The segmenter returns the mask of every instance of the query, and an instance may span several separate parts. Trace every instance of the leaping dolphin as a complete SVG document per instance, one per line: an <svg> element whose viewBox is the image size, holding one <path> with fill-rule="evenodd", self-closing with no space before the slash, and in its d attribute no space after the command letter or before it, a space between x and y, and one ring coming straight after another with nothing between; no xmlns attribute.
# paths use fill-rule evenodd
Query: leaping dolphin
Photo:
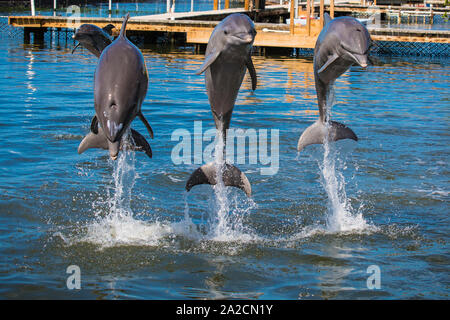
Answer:
<svg viewBox="0 0 450 320"><path fill-rule="evenodd" d="M91 52L97 57L101 57L100 56L102 52L112 41L110 37L112 34L112 29L116 27L110 23L102 29L95 25L91 24L82 24L76 31L73 38L79 42L72 50L72 54L81 45Z"/></svg>
<svg viewBox="0 0 450 320"><path fill-rule="evenodd" d="M244 14L231 14L220 22L214 29L210 37L205 54L205 60L201 68L197 73L198 75L205 72L205 83L210 104L217 130L221 130L225 145L226 143L226 131L229 127L234 106L237 95L247 69L249 70L252 82L252 89L256 90L257 78L251 56L251 51L256 33L252 20ZM244 190L247 196L251 196L251 186L246 176L236 167L230 164L224 163L222 173L223 182L225 186L233 186ZM186 184L187 192L194 186L200 184L208 184L215 185L217 181L216 166L212 163L207 163L193 172Z"/></svg>
<svg viewBox="0 0 450 320"><path fill-rule="evenodd" d="M350 17L339 17L332 20L329 15L325 12L325 25L318 37L314 51L314 73L318 104L320 115L318 120L304 131L298 142L297 150L300 151L305 147L311 144L322 144L325 140L327 133L329 141L335 141L348 138L357 141L358 139L355 133L349 128L343 124L329 120L330 113L328 109L332 107L328 105L330 96L330 91L336 79L349 69L350 66L357 64L363 68L367 67L369 59L368 54L371 41L370 36L367 30L357 19Z"/></svg>
<svg viewBox="0 0 450 320"><path fill-rule="evenodd" d="M114 161L117 157L119 150L126 145L122 138L136 116L140 117L153 139L153 131L141 111L141 106L146 94L148 86L148 75L146 65L141 51L126 38L126 27L129 16L128 13L124 18L119 37L103 50L97 65L94 78L94 97L96 114L93 118L91 124L91 133L86 136L79 145L78 154L90 148L99 148L108 149L110 156ZM131 134L135 146L131 149L144 151L151 158L152 153L149 145L145 138L136 131L131 129Z"/></svg>

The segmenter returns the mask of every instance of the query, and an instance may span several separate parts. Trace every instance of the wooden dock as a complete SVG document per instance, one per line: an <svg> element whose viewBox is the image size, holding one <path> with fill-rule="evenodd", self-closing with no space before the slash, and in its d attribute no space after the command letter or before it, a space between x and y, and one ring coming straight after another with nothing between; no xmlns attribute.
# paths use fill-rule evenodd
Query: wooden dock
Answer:
<svg viewBox="0 0 450 320"><path fill-rule="evenodd" d="M227 9L184 13L171 13L133 17L128 21L127 31L144 32L157 32L180 33L185 34L187 43L198 44L206 44L214 27L226 16L232 13L246 13L255 21L281 19L288 17L293 21L294 14L293 1L290 8L286 5L265 6L265 9L248 11L244 8ZM332 16L341 9L331 1L329 7L325 6L322 0L317 11L318 17L314 15L314 6L312 0L307 0L304 7L299 6L298 16L306 16L305 25L299 25L280 23L270 23L256 22L255 26L257 33L254 45L258 47L301 48L314 48L317 36L322 28L324 11L328 8ZM110 23L116 26L116 33L121 28L122 18L108 18L80 17L76 22L65 17L45 16L9 16L8 23L13 26L25 28L25 32L44 33L48 28L67 29L73 29L84 23L90 23L102 27ZM369 26L368 29L373 40L378 41L450 43L450 31L445 30L404 29Z"/></svg>

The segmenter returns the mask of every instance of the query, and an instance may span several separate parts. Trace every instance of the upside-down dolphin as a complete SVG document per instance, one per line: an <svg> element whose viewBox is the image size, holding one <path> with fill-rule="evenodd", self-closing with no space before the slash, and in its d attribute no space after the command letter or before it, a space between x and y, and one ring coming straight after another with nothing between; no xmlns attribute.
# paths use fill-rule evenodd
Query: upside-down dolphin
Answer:
<svg viewBox="0 0 450 320"><path fill-rule="evenodd" d="M122 138L136 116L140 117L153 139L153 131L141 111L141 106L146 94L148 86L148 75L146 65L141 51L126 38L126 25L129 17L128 13L124 18L119 37L103 50L97 65L94 78L94 97L96 114L93 118L91 124L91 132L81 142L78 149L79 154L90 148L101 148L108 149L110 156L114 161L117 157L119 151L125 144ZM152 153L149 145L145 138L136 131L131 129L131 135L135 146L130 148L137 150L143 150L150 158Z"/></svg>
<svg viewBox="0 0 450 320"><path fill-rule="evenodd" d="M365 69L369 63L368 54L371 41L370 36L367 30L357 19L350 17L339 17L332 20L329 15L325 12L325 25L318 37L314 51L314 75L320 116L318 120L304 131L298 142L297 150L300 151L306 146L313 144L320 144L324 142L326 137L331 141L335 141L348 138L357 141L358 139L355 133L349 128L343 124L333 121L329 119L331 106L329 106L330 91L336 79L349 69L350 66L356 64Z"/></svg>
<svg viewBox="0 0 450 320"><path fill-rule="evenodd" d="M217 130L221 131L224 142L226 145L226 131L229 127L234 106L237 95L247 69L249 70L252 82L252 89L255 90L257 83L257 77L251 57L251 51L256 33L252 20L244 14L231 14L219 23L214 29L210 37L205 54L205 60L197 74L205 73L205 80L208 97ZM236 167L225 162L221 171L224 185L241 188L249 197L251 194L251 186L246 176ZM193 172L186 184L187 192L194 186L200 184L208 184L215 185L217 181L217 168L214 163L207 163Z"/></svg>
<svg viewBox="0 0 450 320"><path fill-rule="evenodd" d="M79 45L84 47L92 53L99 58L102 52L112 41L110 37L112 34L112 29L116 27L110 23L102 29L95 25L91 24L82 24L76 31L73 38L79 42L72 50L72 55Z"/></svg>

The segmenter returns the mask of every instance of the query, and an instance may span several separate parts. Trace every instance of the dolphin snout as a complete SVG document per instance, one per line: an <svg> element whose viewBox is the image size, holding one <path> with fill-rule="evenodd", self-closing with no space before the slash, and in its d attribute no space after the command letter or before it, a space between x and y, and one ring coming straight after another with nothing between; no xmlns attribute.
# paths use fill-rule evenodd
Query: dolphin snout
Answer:
<svg viewBox="0 0 450 320"><path fill-rule="evenodd" d="M234 37L239 39L241 42L250 44L254 39L254 35L250 33L238 33L240 34L235 34Z"/></svg>

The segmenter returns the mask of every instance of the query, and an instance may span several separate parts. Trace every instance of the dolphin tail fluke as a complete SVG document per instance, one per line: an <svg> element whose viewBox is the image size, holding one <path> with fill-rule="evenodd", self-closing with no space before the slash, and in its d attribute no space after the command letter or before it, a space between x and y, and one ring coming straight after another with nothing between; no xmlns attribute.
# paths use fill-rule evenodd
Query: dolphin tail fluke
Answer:
<svg viewBox="0 0 450 320"><path fill-rule="evenodd" d="M140 133L135 130L131 129L131 133L133 140L134 144L132 144L132 150L137 151L141 151L145 152L148 157L152 159L152 150L149 144L145 138Z"/></svg>
<svg viewBox="0 0 450 320"><path fill-rule="evenodd" d="M149 144L143 136L138 132L132 129L131 130L132 142L130 138L126 143L118 142L109 142L106 137L101 127L99 127L97 133L90 132L87 136L84 137L80 144L78 148L78 154L82 154L85 150L93 148L98 148L102 149L109 150L111 157L115 160L120 149L128 148L134 151L142 151L146 153L152 159L152 152L151 148Z"/></svg>
<svg viewBox="0 0 450 320"><path fill-rule="evenodd" d="M223 169L222 176L223 182L225 186L231 186L239 188L243 190L249 198L251 195L251 186L248 179L244 173L236 167L230 164L225 164ZM217 168L215 163L211 162L202 166L193 172L190 177L186 184L186 190L190 191L193 186L201 184L205 184L216 185L217 181Z"/></svg>
<svg viewBox="0 0 450 320"><path fill-rule="evenodd" d="M359 140L356 135L350 128L343 124L335 121L330 121L328 130L326 124L320 120L319 120L305 130L299 139L297 149L299 151L303 150L307 146L313 144L322 144L325 140L328 131L328 140L331 141L336 141L344 139L351 139L357 141Z"/></svg>
<svg viewBox="0 0 450 320"><path fill-rule="evenodd" d="M106 136L101 132L97 134L90 132L89 134L84 137L80 144L78 148L78 154L81 154L86 150L91 148L95 148L108 149L108 142Z"/></svg>

